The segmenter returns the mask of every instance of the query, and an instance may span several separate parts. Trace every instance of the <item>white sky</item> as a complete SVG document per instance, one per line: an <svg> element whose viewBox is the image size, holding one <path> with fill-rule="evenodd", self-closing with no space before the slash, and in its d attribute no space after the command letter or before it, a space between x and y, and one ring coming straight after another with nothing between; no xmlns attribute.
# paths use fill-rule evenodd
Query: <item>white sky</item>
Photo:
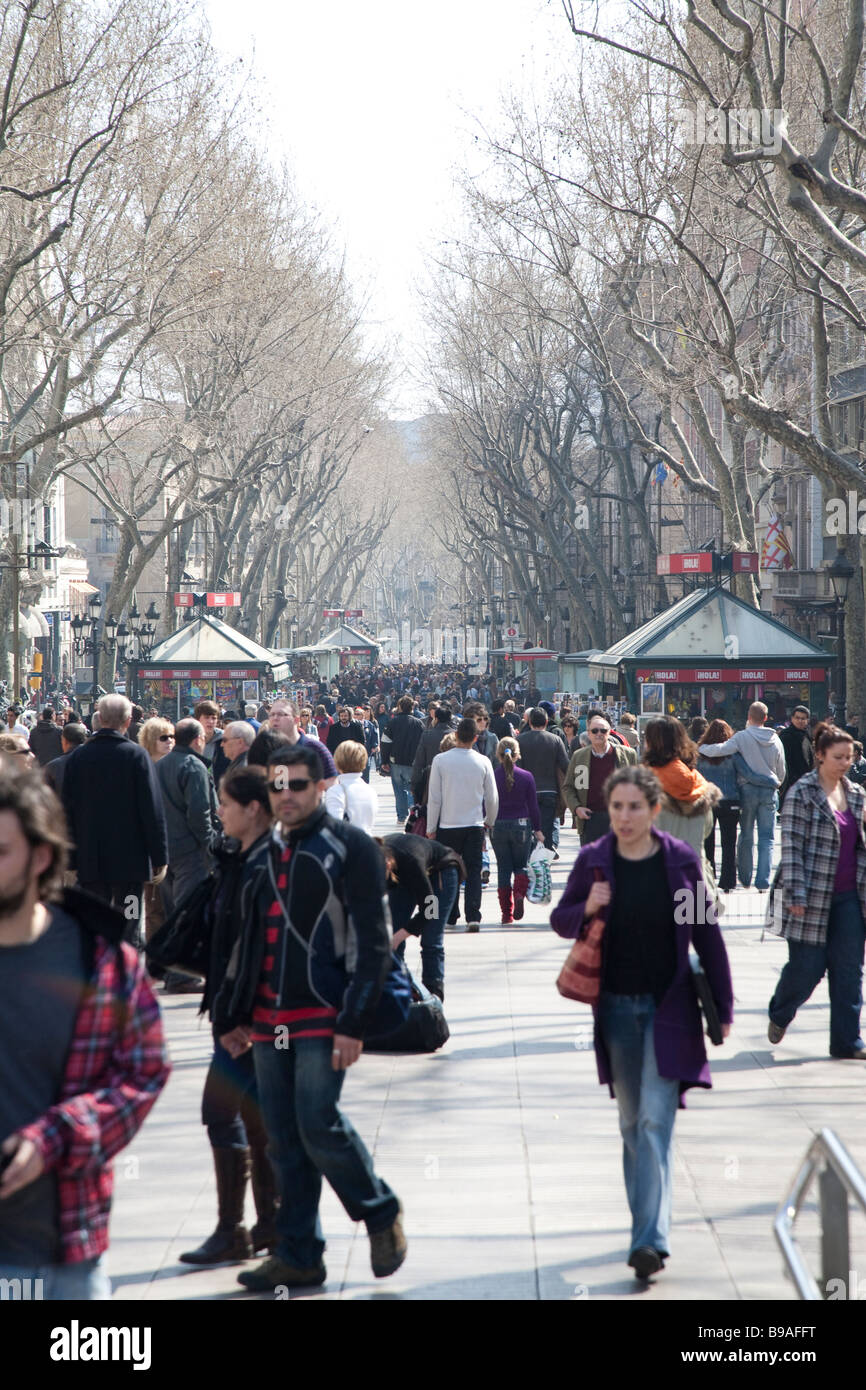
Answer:
<svg viewBox="0 0 866 1390"><path fill-rule="evenodd" d="M568 61L575 48L559 0L275 0L203 0L218 48L228 56L242 56L260 80L258 93L269 116L267 144L273 158L287 157L302 196L319 208L336 227L354 284L368 288L370 329L379 340L398 342L397 362L417 357L423 337L414 287L422 282L438 243L455 230L459 214L453 172L470 162L478 121L495 123L500 93L511 86L544 92L545 73ZM424 406L423 392L409 380L395 388L392 415L416 415Z"/></svg>

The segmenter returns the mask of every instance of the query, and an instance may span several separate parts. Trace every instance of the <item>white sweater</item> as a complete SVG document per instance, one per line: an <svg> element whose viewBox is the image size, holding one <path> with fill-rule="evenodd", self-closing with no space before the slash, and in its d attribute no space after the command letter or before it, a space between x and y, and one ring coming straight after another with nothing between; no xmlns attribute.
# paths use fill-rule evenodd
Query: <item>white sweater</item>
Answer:
<svg viewBox="0 0 866 1390"><path fill-rule="evenodd" d="M336 819L341 820L346 816L350 822L372 835L377 807L377 798L374 789L363 781L361 773L343 773L338 776L337 781L327 788L324 799L326 811Z"/></svg>
<svg viewBox="0 0 866 1390"><path fill-rule="evenodd" d="M471 749L458 747L435 755L431 764L428 793L427 824L428 833L440 827L444 829L494 824L498 812L499 800L492 765L489 759Z"/></svg>

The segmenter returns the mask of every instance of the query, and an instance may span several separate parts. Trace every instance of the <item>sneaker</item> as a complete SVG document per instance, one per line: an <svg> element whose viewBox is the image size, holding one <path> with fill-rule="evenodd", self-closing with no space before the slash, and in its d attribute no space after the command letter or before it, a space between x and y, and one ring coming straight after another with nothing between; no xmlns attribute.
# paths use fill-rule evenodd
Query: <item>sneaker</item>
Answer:
<svg viewBox="0 0 866 1390"><path fill-rule="evenodd" d="M663 1261L658 1251L652 1247L644 1246L638 1248L629 1256L628 1265L634 1269L636 1278L647 1279L651 1274L658 1273L663 1267Z"/></svg>
<svg viewBox="0 0 866 1390"><path fill-rule="evenodd" d="M292 1266L277 1256L270 1256L256 1268L244 1271L237 1276L237 1281L251 1291L260 1292L272 1291L279 1286L318 1286L325 1283L327 1275L324 1263L320 1263L318 1267L307 1269L302 1269Z"/></svg>
<svg viewBox="0 0 866 1390"><path fill-rule="evenodd" d="M466 926L466 930L468 933L479 932L480 930L480 922L476 921L471 922L467 922Z"/></svg>
<svg viewBox="0 0 866 1390"><path fill-rule="evenodd" d="M482 869L481 877L481 881L483 885L487 885L490 880L490 869Z"/></svg>
<svg viewBox="0 0 866 1390"><path fill-rule="evenodd" d="M405 1260L408 1246L402 1225L403 1204L399 1204L397 1217L391 1226L382 1231L369 1234L370 1244L371 1265L375 1278L387 1277L397 1271Z"/></svg>
<svg viewBox="0 0 866 1390"><path fill-rule="evenodd" d="M179 994L202 993L206 985L202 978L188 975L181 972L168 971L164 979L163 994Z"/></svg>
<svg viewBox="0 0 866 1390"><path fill-rule="evenodd" d="M778 1025L770 1021L768 1026L767 1035L770 1042L775 1045L781 1042L785 1035L786 1031L786 1027Z"/></svg>
<svg viewBox="0 0 866 1390"><path fill-rule="evenodd" d="M835 1059L842 1060L866 1060L866 1046L861 1045L841 1052L831 1052L830 1056Z"/></svg>

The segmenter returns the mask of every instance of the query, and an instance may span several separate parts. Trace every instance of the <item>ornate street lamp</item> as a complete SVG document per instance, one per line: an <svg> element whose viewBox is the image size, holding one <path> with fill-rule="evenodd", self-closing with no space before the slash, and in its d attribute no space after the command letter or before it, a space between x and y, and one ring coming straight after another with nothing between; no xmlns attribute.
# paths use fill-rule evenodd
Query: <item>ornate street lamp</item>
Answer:
<svg viewBox="0 0 866 1390"><path fill-rule="evenodd" d="M827 568L827 573L832 585L836 607L835 616L835 628L837 640L836 692L837 696L835 715L837 725L841 728L845 728L847 717L847 676L845 630L845 608L851 581L859 571L847 560L843 551L838 550L832 563Z"/></svg>

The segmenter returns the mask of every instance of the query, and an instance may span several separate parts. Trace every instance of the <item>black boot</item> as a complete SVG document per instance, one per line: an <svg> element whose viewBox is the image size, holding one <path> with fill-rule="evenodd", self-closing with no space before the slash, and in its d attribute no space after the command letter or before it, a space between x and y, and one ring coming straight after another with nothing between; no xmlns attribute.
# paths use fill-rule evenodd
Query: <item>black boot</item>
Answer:
<svg viewBox="0 0 866 1390"><path fill-rule="evenodd" d="M274 1172L264 1146L252 1141L251 1154L251 1171L252 1187L257 1216L257 1220L250 1233L250 1237L254 1253L258 1253L264 1249L273 1254L276 1240L275 1216L279 1204Z"/></svg>
<svg viewBox="0 0 866 1390"><path fill-rule="evenodd" d="M253 1257L253 1250L249 1234L243 1224L245 1198L250 1160L250 1149L212 1148L215 1169L218 1203L218 1224L213 1234L197 1249L179 1255L181 1262L197 1265L211 1265L223 1263L236 1263Z"/></svg>

